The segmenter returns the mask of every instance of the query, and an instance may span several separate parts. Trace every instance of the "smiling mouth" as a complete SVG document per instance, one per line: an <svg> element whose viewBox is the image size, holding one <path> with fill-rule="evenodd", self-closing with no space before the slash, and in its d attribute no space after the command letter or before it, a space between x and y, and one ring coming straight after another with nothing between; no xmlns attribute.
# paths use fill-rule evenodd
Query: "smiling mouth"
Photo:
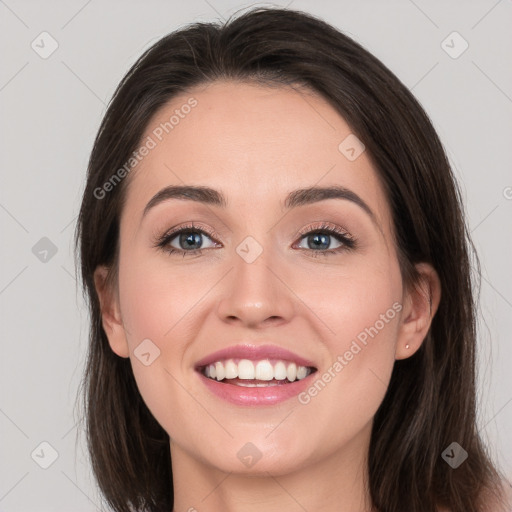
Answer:
<svg viewBox="0 0 512 512"><path fill-rule="evenodd" d="M318 370L313 367L301 366L289 361L281 360L271 360L267 359L255 361L244 359L228 359L203 366L197 369L203 376L211 380L224 384L229 384L244 387L266 387L286 385L298 381L302 380Z"/></svg>

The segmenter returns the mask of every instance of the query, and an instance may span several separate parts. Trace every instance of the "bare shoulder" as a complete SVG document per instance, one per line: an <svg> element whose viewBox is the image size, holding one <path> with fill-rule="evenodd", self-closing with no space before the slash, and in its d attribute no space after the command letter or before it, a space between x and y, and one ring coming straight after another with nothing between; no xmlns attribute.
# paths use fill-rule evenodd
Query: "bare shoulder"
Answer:
<svg viewBox="0 0 512 512"><path fill-rule="evenodd" d="M496 500L496 497L489 501L488 509L487 507L483 512L512 512L512 486L510 482L506 480L501 480L501 501L499 504Z"/></svg>
<svg viewBox="0 0 512 512"><path fill-rule="evenodd" d="M512 485L510 481L504 480L503 479L502 483L504 502L505 500L505 507L504 512L511 512L512 510Z"/></svg>

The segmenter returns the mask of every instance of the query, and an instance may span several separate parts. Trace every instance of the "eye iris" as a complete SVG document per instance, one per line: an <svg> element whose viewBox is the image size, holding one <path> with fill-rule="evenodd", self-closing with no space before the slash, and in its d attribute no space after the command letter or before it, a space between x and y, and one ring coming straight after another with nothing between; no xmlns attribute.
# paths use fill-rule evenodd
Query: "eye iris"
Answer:
<svg viewBox="0 0 512 512"><path fill-rule="evenodd" d="M318 233L317 234L311 235L308 238L308 246L310 249L315 248L327 249L329 245L329 239L330 235ZM312 245L309 242L311 239L315 240ZM327 246L325 247L319 247L321 246Z"/></svg>
<svg viewBox="0 0 512 512"><path fill-rule="evenodd" d="M188 232L190 233L184 233L180 234L180 245L181 243L183 247L195 249L200 248L193 245L196 244L200 247L201 242L201 234L197 233L192 233Z"/></svg>

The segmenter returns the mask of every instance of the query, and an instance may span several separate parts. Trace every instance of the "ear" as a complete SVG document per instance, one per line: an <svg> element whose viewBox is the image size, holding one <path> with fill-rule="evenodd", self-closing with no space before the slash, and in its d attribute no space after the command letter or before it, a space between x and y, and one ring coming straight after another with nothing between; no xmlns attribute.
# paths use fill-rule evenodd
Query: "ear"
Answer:
<svg viewBox="0 0 512 512"><path fill-rule="evenodd" d="M395 359L404 359L410 357L419 349L425 338L431 325L432 320L438 308L441 295L441 284L437 273L431 265L426 263L420 263L415 265L421 277L418 286L413 286L411 290L406 291L403 302L403 310L399 328L396 350L395 355Z"/></svg>
<svg viewBox="0 0 512 512"><path fill-rule="evenodd" d="M96 290L100 303L102 321L102 325L112 349L119 357L129 357L129 349L124 326L121 317L118 298L108 278L109 268L105 266L98 266L94 272L94 281Z"/></svg>

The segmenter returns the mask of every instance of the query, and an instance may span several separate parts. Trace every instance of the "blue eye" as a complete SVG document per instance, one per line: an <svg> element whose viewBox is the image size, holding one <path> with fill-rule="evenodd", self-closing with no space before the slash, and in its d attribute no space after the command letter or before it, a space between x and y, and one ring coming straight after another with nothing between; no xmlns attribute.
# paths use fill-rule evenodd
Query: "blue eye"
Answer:
<svg viewBox="0 0 512 512"><path fill-rule="evenodd" d="M175 247L180 250L185 249L197 250L203 247L199 247L202 243L205 236L209 238L207 234L201 230L193 231L182 230L177 233L173 237L168 243L170 247L174 247L172 244L174 240L177 240L178 247ZM213 243L212 246L216 246Z"/></svg>
<svg viewBox="0 0 512 512"><path fill-rule="evenodd" d="M165 235L158 241L157 246L163 249L170 254L180 253L184 256L189 255L201 254L203 247L202 245L204 237L210 239L211 235L202 229L190 225L181 228ZM210 247L215 247L215 243L212 243Z"/></svg>
<svg viewBox="0 0 512 512"><path fill-rule="evenodd" d="M205 248L215 248L218 244L212 241L213 234L197 227L192 224L180 228L162 236L157 242L156 246L164 250L169 254L180 254L184 257L187 255L200 255ZM346 232L338 228L333 228L326 224L322 224L315 229L301 233L300 242L307 241L307 247L296 246L300 249L304 250L314 256L322 255L327 256L356 248L356 240ZM205 247L204 244L205 239L210 240L209 245ZM337 245L335 248L331 247L333 242L332 238Z"/></svg>
<svg viewBox="0 0 512 512"><path fill-rule="evenodd" d="M330 249L328 248L333 238L340 238L340 235L335 236L331 233L323 232L312 232L303 236L303 240L308 242L307 245L308 245L307 249L320 249L320 252ZM330 248L332 250L336 249L344 244L343 242L337 241L338 247Z"/></svg>

